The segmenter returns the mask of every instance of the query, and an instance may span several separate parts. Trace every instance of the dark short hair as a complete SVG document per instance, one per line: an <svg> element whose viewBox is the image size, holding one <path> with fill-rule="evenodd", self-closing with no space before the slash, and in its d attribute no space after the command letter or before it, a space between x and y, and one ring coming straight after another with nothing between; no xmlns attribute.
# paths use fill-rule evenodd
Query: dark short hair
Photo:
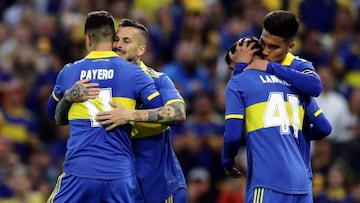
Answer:
<svg viewBox="0 0 360 203"><path fill-rule="evenodd" d="M147 28L142 24L137 21L132 19L125 18L121 20L119 24L119 27L132 27L138 29L143 37L145 38L146 42L148 42L149 38L149 32Z"/></svg>
<svg viewBox="0 0 360 203"><path fill-rule="evenodd" d="M232 45L227 51L225 55L225 61L227 65L229 65L231 64L231 60L229 55L230 51L232 54L236 52L235 51L237 44L240 44L240 46L244 43L246 42L247 43L255 42L255 45L251 48L254 49L260 49L254 53L254 55L263 56L262 53L262 47L259 42L258 38L257 38L254 36L247 36L249 37L245 37L241 38Z"/></svg>
<svg viewBox="0 0 360 203"><path fill-rule="evenodd" d="M88 13L87 18L86 16L85 28L84 32L94 38L94 41L107 40L113 40L113 37L115 33L115 26L114 19L111 14L106 11L93 11Z"/></svg>
<svg viewBox="0 0 360 203"><path fill-rule="evenodd" d="M275 11L273 11L267 14L264 19L263 22L263 28L271 34L279 37L284 38L285 41L289 41L294 40L299 28L299 22L295 14L289 11L279 10Z"/></svg>

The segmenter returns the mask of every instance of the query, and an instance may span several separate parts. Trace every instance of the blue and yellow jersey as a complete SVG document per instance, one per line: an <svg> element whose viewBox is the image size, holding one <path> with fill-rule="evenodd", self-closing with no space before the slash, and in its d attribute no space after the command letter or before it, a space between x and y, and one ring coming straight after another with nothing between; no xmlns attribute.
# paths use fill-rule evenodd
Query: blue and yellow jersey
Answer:
<svg viewBox="0 0 360 203"><path fill-rule="evenodd" d="M130 176L134 173L134 164L135 162L130 139L131 125L124 125L114 130L107 132L104 127L99 125L94 119L97 113L101 111L112 110L109 105L109 101L115 101L130 109L134 109L137 102L154 107L159 107L161 102L154 104L155 98L159 99L159 93L156 89L153 80L140 68L120 58L113 52L98 52L94 51L89 53L85 58L74 63L66 65L59 74L50 100L58 101L63 96L65 91L71 87L77 81L83 79L89 79L93 82L99 83L101 90L97 98L81 102L77 102L73 103L69 111L68 117L70 126L70 135L67 144L67 151L65 156L64 169L66 173L85 178L114 179ZM54 107L48 110L54 112Z"/></svg>
<svg viewBox="0 0 360 203"><path fill-rule="evenodd" d="M179 163L172 147L171 132L168 126L154 123L135 123L132 135L135 137L132 141L136 159L136 173L140 180L146 201L147 202L162 202L176 190L179 188L186 188L185 178L184 177ZM156 71L142 63L141 63L140 67L152 77L155 82L156 87L160 94L164 105L179 101L185 102L167 75ZM142 108L149 108L146 104Z"/></svg>
<svg viewBox="0 0 360 203"><path fill-rule="evenodd" d="M322 84L320 78L317 74L311 62L293 55L294 54L288 53L284 59L281 64L274 62L269 62L267 66L267 72L276 76L286 81L291 84L293 88L304 94L317 97L321 93L322 89Z"/></svg>
<svg viewBox="0 0 360 203"><path fill-rule="evenodd" d="M29 143L33 136L37 136L38 131L38 127L36 118L31 112L24 108L20 109L13 110L9 109L0 109L0 138L2 137L10 141L14 145L14 149L20 156L24 161L29 154Z"/></svg>
<svg viewBox="0 0 360 203"><path fill-rule="evenodd" d="M311 192L311 180L308 175L307 168L299 151L297 138L302 129L306 100L300 96L291 86L290 84L269 73L252 70L242 72L242 70L234 73L227 86L226 91L226 112L225 116L226 122L231 122L231 120L243 120L244 125L244 129L247 134L247 147L248 183L247 188L254 187L262 187L289 194L306 194ZM228 148L232 141L228 142L233 137L239 136L240 132L232 132L231 129L225 129L224 144L224 149ZM223 159L233 158L224 150Z"/></svg>

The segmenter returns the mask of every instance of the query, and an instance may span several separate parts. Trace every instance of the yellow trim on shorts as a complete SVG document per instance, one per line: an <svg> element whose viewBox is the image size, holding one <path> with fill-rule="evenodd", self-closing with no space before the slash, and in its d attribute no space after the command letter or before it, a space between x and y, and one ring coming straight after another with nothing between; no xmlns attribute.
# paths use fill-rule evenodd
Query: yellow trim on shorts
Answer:
<svg viewBox="0 0 360 203"><path fill-rule="evenodd" d="M54 201L54 199L57 194L60 190L62 179L66 174L64 171L62 174L60 174L57 180L57 182L53 191L47 201L47 203L53 203Z"/></svg>
<svg viewBox="0 0 360 203"><path fill-rule="evenodd" d="M52 92L52 95L55 101L59 102L60 99L56 96L54 92Z"/></svg>
<svg viewBox="0 0 360 203"><path fill-rule="evenodd" d="M173 195L170 195L165 201L164 203L173 203L174 202L173 199Z"/></svg>
<svg viewBox="0 0 360 203"><path fill-rule="evenodd" d="M254 194L253 203L263 203L264 195L264 188L255 188L254 190Z"/></svg>

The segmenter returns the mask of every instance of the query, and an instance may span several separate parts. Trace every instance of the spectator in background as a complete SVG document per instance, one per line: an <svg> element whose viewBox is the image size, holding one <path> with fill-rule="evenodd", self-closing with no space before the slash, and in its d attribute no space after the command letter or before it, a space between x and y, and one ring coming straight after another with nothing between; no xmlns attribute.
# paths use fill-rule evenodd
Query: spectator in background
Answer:
<svg viewBox="0 0 360 203"><path fill-rule="evenodd" d="M200 167L195 167L190 170L187 174L188 199L188 203L215 203L217 198L218 191L217 190L213 190L213 187L211 187L211 177L207 169Z"/></svg>
<svg viewBox="0 0 360 203"><path fill-rule="evenodd" d="M241 34L246 30L247 22L244 18L243 14L244 13L240 12L230 16L226 22L221 28L219 32L220 34L220 47L219 47L222 53L223 53L228 50L228 49L234 42L238 40Z"/></svg>
<svg viewBox="0 0 360 203"><path fill-rule="evenodd" d="M7 177L9 173L13 170L15 166L21 163L21 159L18 154L13 148L13 144L8 140L6 138L0 137L0 199L7 198L9 198L13 196L13 192L9 186L7 181Z"/></svg>
<svg viewBox="0 0 360 203"><path fill-rule="evenodd" d="M213 92L213 85L208 73L204 67L200 64L198 62L199 57L198 56L199 53L195 43L192 40L182 39L177 46L175 60L161 67L162 72L166 73L173 81L175 85L186 101L191 102L195 93L201 91L209 93Z"/></svg>
<svg viewBox="0 0 360 203"><path fill-rule="evenodd" d="M9 198L0 199L0 202L5 203L21 202L22 203L44 203L46 199L46 194L44 194L37 190L33 190L32 188L31 175L31 171L24 165L18 164L10 171L8 172L7 181L9 187L13 193L13 195Z"/></svg>
<svg viewBox="0 0 360 203"><path fill-rule="evenodd" d="M329 168L333 161L333 146L330 139L326 138L325 138L314 143L313 151L311 156L312 158L312 166L314 173L317 172L321 173L325 176L328 172Z"/></svg>
<svg viewBox="0 0 360 203"><path fill-rule="evenodd" d="M344 96L336 91L336 79L330 66L325 64L318 67L317 71L322 81L323 86L323 90L319 96L315 99L321 107L329 120L332 126L332 131L328 138L334 142L341 143L351 140L352 136L350 132L351 122L352 120L347 100Z"/></svg>
<svg viewBox="0 0 360 203"><path fill-rule="evenodd" d="M9 60L9 58L13 52L16 46L16 43L14 39L11 35L11 30L12 30L9 26L9 25L4 22L0 22L0 65L2 66L5 60Z"/></svg>
<svg viewBox="0 0 360 203"><path fill-rule="evenodd" d="M196 157L196 165L201 166L207 169L212 177L212 181L216 183L225 177L225 175L221 166L221 156L222 144L224 128L224 121L221 115L216 112L213 103L213 95L208 94L204 92L200 92L195 95L191 106L190 107L192 115L187 118L186 127L191 132L189 136L195 136L197 137L192 139L199 139L201 143L201 149L197 152Z"/></svg>
<svg viewBox="0 0 360 203"><path fill-rule="evenodd" d="M30 110L26 108L25 103L26 94L27 94L23 81L18 78L11 78L10 80L5 82L2 89L1 96L0 127L0 137L8 139L14 146L14 150L20 155L22 161L26 161L31 151L32 150L37 148L39 143L38 134L38 124L36 118Z"/></svg>
<svg viewBox="0 0 360 203"><path fill-rule="evenodd" d="M37 45L44 48L47 40L39 40L38 35L42 18L47 19L49 15L57 20L55 32L61 32L57 35L58 40L70 38L69 45L70 49L66 51L72 61L83 57L85 48L83 41L83 21L88 11L108 8L117 13L125 12L128 17L134 17L136 1L122 0L107 0L103 1L89 0L2 0L0 4L0 18L7 28L8 36L2 41L0 33L0 47L8 47L0 66L1 70L0 79L8 79L12 76L3 72L11 73L13 61L20 58L14 58L12 54L30 45L33 55L43 54ZM271 11L275 9L281 9L294 11L301 18L321 24L328 23L334 19L332 31L325 32L322 39L326 49L333 52L332 60L335 60L336 68L335 76L340 84L340 91L350 100L351 89L344 88L349 83L345 83L343 75L357 75L352 72L348 74L347 65L343 64L345 58L340 57L351 53L356 56L355 35L355 30L360 27L358 23L355 27L355 21L359 16L359 12L352 12L355 10L360 11L360 0L354 0L259 0ZM244 15L244 10L250 11L248 2L256 2L247 0L232 1L224 0L207 0L203 3L208 5L218 1L224 8L224 18L220 17L211 11L212 8L207 7L199 13L204 14L206 26L212 25L215 27L220 26L221 28L210 29L208 36L221 36L219 45L209 44L210 40L203 41L202 47L210 47L211 50L204 48L203 53L219 49L218 60L223 62L223 54L236 39L247 29L250 22ZM183 0L160 0L153 5L152 1L139 0L155 9L159 6L165 7L170 6L170 15L174 22L170 22L168 15L161 14L166 27L156 25L151 16L156 15L146 10L142 10L142 15L147 16L149 21L148 28L156 27L158 33L165 33L169 30L176 31L175 35L179 36L177 40L169 39L168 35L158 35L158 45L165 44L166 49L160 52L154 49L148 50L149 54L159 57L162 61L153 63L144 58L145 62L156 67L160 67L173 59L175 48L179 43L181 30L185 8ZM41 143L46 145L51 153L52 160L62 163L68 134L68 128L59 128L44 117L37 115L39 119L39 136ZM350 142L346 142L344 146L335 146L322 155L324 159L319 159L318 150L314 149L313 157L316 163L326 163L328 158L330 164L334 156L349 157L345 159L350 164L356 174L360 174L359 135L359 122L351 130L355 138ZM222 105L223 101L224 82L228 77L227 72L219 72L227 70L222 63L215 64L210 60L206 63L200 60L200 65L204 66L205 73L209 71L209 63L217 67L217 78L221 74L222 80L217 84L216 91L220 93L215 97L219 102L218 112L223 111ZM183 135L187 133L183 125L172 129L176 135L173 143L175 148L195 148L196 142L188 143ZM15 11L13 5L30 5L11 20L19 20L15 27L5 19L3 14ZM56 65L53 69L55 73L69 61L55 49L51 49L61 65ZM42 85L40 89L34 88L31 92L32 97L27 99L34 103L38 102L45 89ZM309 3L308 12L299 13L300 9L297 4L300 2ZM231 27L233 35L229 35L229 23L235 13L239 18ZM131 3L126 7L114 6L111 2L124 1ZM354 99L354 101L350 110L354 116L358 105ZM38 108L27 105L33 113L38 114ZM334 15L334 9L330 7L335 1L338 6ZM299 49L303 46L302 42L295 40ZM325 18L319 22L318 18L322 18L332 12L329 18ZM43 64L45 60L36 58L37 63ZM324 5L323 7L310 7L315 4ZM332 147L332 140L327 140ZM300 80L303 85L308 83ZM29 163L27 158L23 163ZM319 165L315 163L314 170ZM209 81L214 82L213 76ZM351 2L357 4L352 7ZM41 76L43 81L52 79L45 79ZM190 163L194 156L190 156ZM30 9L36 9L35 13ZM192 135L193 139L198 135ZM34 82L38 85L42 83ZM189 117L193 113L188 113ZM306 88L310 90L314 88ZM186 171L190 170L186 167Z"/></svg>
<svg viewBox="0 0 360 203"><path fill-rule="evenodd" d="M269 11L266 6L260 1L249 1L246 7L248 8L244 10L245 20L247 22L249 22L245 31L240 34L240 37L255 36L260 36L262 31L263 25L262 27L263 20L266 15Z"/></svg>
<svg viewBox="0 0 360 203"><path fill-rule="evenodd" d="M160 6L156 11L155 16L155 20L153 24L149 26L150 42L149 51L155 56L153 56L156 62L155 67L159 67L163 65L172 61L175 53L174 51L180 37L180 26L176 24L171 8L167 6Z"/></svg>
<svg viewBox="0 0 360 203"><path fill-rule="evenodd" d="M328 64L330 63L331 56L331 52L324 47L322 41L324 37L324 34L317 30L306 30L304 31L303 31L300 37L301 41L301 46L297 53L299 57L301 57L313 63L314 67L318 67L319 65Z"/></svg>
<svg viewBox="0 0 360 203"><path fill-rule="evenodd" d="M305 29L314 29L318 30L323 33L329 32L332 31L336 14L337 5L336 0L305 0L300 2L300 5L299 16L302 16L302 20L304 24Z"/></svg>
<svg viewBox="0 0 360 203"><path fill-rule="evenodd" d="M356 176L352 182L350 189L350 193L349 200L344 202L347 203L356 203L360 202L360 178L358 175L357 178Z"/></svg>
<svg viewBox="0 0 360 203"><path fill-rule="evenodd" d="M360 88L360 52L358 51L360 48L360 24L356 24L358 25L354 27L354 41L343 49L340 54L340 58L343 64L343 73L344 77L343 79L345 87L344 94L348 97L350 93L351 95L351 90L354 88Z"/></svg>
<svg viewBox="0 0 360 203"><path fill-rule="evenodd" d="M341 144L343 145L339 145L333 150L337 152L336 155L345 160L350 166L354 171L360 171L360 116L360 89L356 88L351 92L349 100L349 105L352 116L352 120L350 123L351 125L349 130L351 134L352 139L347 142L343 143Z"/></svg>
<svg viewBox="0 0 360 203"><path fill-rule="evenodd" d="M319 172L314 172L313 175L312 187L313 189L313 197L314 203L324 203L325 201L325 181L325 175Z"/></svg>
<svg viewBox="0 0 360 203"><path fill-rule="evenodd" d="M345 164L342 160L338 160L331 165L327 174L327 184L325 190L324 196L325 202L331 203L344 202L348 201L349 197L348 192L350 181L352 177L352 172L346 163Z"/></svg>
<svg viewBox="0 0 360 203"><path fill-rule="evenodd" d="M219 187L219 196L217 202L218 203L241 203L245 202L245 184L246 178L244 175L243 177L236 179L229 178L225 179L221 185Z"/></svg>

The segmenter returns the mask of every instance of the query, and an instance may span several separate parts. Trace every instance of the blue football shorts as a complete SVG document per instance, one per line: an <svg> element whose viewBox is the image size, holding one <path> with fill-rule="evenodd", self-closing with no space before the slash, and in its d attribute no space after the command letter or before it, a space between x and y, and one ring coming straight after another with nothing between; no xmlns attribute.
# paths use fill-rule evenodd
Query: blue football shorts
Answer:
<svg viewBox="0 0 360 203"><path fill-rule="evenodd" d="M257 187L249 190L246 199L246 203L275 203L273 202L280 203L311 203L313 202L313 198L312 193L306 194L289 194L281 193L270 189Z"/></svg>
<svg viewBox="0 0 360 203"><path fill-rule="evenodd" d="M97 203L101 202L114 203L133 203L144 202L142 193L140 188L139 183L135 175L128 177L120 179L110 180L104 180L84 178L77 177L66 173L62 173L58 178L56 185L52 193L47 202L48 203L62 203L66 202L77 203Z"/></svg>

